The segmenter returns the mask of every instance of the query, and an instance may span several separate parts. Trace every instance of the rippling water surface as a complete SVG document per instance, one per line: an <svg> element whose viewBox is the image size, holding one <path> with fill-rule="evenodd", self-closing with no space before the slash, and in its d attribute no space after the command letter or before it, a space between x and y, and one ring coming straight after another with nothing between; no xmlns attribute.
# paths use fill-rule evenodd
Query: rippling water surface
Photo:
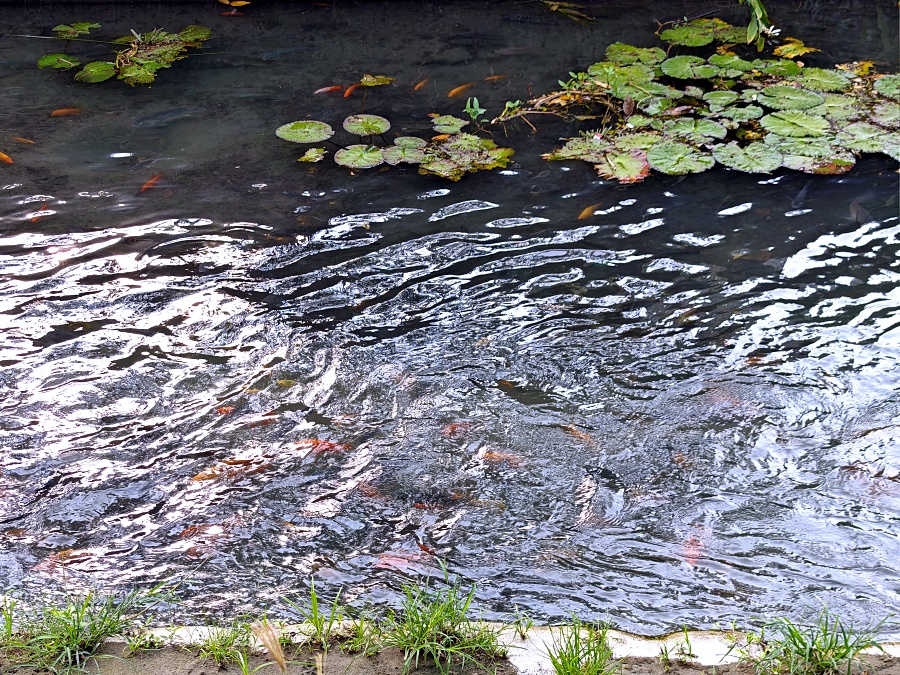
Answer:
<svg viewBox="0 0 900 675"><path fill-rule="evenodd" d="M862 622L900 609L900 449L900 233L896 163L867 158L845 177L751 176L720 170L681 179L657 176L627 189L595 178L586 164L542 163L538 156L574 128L541 119L538 136L510 128L516 166L452 184L402 168L353 175L331 164L300 168L297 148L273 137L275 127L307 116L336 123L362 100L310 93L373 72L397 76L397 86L370 91L365 109L391 117L396 131L426 133L428 112L460 113L464 102L445 96L454 87L495 74L508 77L470 90L490 112L597 60L614 39L652 45L654 21L709 9L674 3L669 17L645 3L597 4L598 23L588 30L525 4L340 3L328 8L291 4L249 8L245 16L224 18L207 3L137 7L5 8L16 32L41 35L58 23L94 19L111 34L200 22L214 29L209 55L189 57L145 89L110 82L90 87L33 67L45 40L0 39L3 149L16 163L0 166L0 585L26 593L94 585L124 586L185 574L209 557L184 588L186 615L271 608L315 574L329 594L341 586L348 602L392 602L403 578L437 571L439 558L464 580L477 581L479 610L497 618L517 606L543 619L605 615L621 627L647 632L828 606ZM896 6L853 2L837 16L774 4L776 22L823 49L816 65L866 58L896 67ZM51 109L81 107L80 116L49 118ZM150 177L162 173L154 189L138 191Z"/></svg>

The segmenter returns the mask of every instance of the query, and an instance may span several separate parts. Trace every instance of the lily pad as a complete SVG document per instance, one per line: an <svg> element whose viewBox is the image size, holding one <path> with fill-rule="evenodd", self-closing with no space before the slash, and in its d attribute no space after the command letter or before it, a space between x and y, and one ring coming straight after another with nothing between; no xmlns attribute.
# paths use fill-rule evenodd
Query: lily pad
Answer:
<svg viewBox="0 0 900 675"><path fill-rule="evenodd" d="M703 153L693 146L675 140L665 140L651 147L647 152L647 160L652 168L668 175L681 175L691 173L700 173L714 167L715 161L711 155Z"/></svg>
<svg viewBox="0 0 900 675"><path fill-rule="evenodd" d="M155 73L158 67L149 67L145 65L133 64L119 68L118 73L118 78L131 86L138 84L151 84L155 79Z"/></svg>
<svg viewBox="0 0 900 675"><path fill-rule="evenodd" d="M742 147L737 143L733 142L713 148L713 156L720 164L739 171L751 173L770 173L781 166L783 159L782 154L774 147L758 141Z"/></svg>
<svg viewBox="0 0 900 675"><path fill-rule="evenodd" d="M666 121L662 131L668 135L675 135L684 137L695 143L702 143L707 142L711 139L723 139L727 134L727 130L720 124L714 121L706 119L699 119L687 117Z"/></svg>
<svg viewBox="0 0 900 675"><path fill-rule="evenodd" d="M710 104L712 106L724 107L730 105L739 99L738 93L731 91L712 91L703 95L703 100Z"/></svg>
<svg viewBox="0 0 900 675"><path fill-rule="evenodd" d="M742 59L735 55L729 54L714 54L708 59L709 63L726 71L733 71L744 72L753 70L754 66L753 62Z"/></svg>
<svg viewBox="0 0 900 675"><path fill-rule="evenodd" d="M700 99L704 97L705 91L699 87L692 85L687 86L683 87L683 93L685 97Z"/></svg>
<svg viewBox="0 0 900 675"><path fill-rule="evenodd" d="M619 42L615 42L607 47L605 55L607 60L623 64L627 64L640 63L653 66L657 65L663 61L666 57L665 52L659 48L641 48Z"/></svg>
<svg viewBox="0 0 900 675"><path fill-rule="evenodd" d="M189 25L177 34L180 41L189 46L198 46L204 41L210 38L212 34L212 30L201 25Z"/></svg>
<svg viewBox="0 0 900 675"><path fill-rule="evenodd" d="M889 102L886 102L876 105L871 116L871 120L882 126L896 128L900 125L900 104Z"/></svg>
<svg viewBox="0 0 900 675"><path fill-rule="evenodd" d="M426 158L426 159L419 167L419 173L424 174L431 174L439 176L455 181L459 181L466 172L465 168L462 167L450 160L437 157Z"/></svg>
<svg viewBox="0 0 900 675"><path fill-rule="evenodd" d="M833 152L826 157L814 157L803 155L784 155L783 166L789 169L811 174L826 175L833 175L846 173L855 166L856 159L853 154L845 150L835 148Z"/></svg>
<svg viewBox="0 0 900 675"><path fill-rule="evenodd" d="M637 99L653 94L657 91L668 92L669 88L659 83L653 82L656 76L655 70L649 66L638 63L627 65L606 61L593 64L586 70L590 76L604 85L612 96L622 99L628 96Z"/></svg>
<svg viewBox="0 0 900 675"><path fill-rule="evenodd" d="M768 75L782 77L793 77L799 75L802 70L801 66L793 61L785 59L769 60L763 59L759 59L752 62L755 68Z"/></svg>
<svg viewBox="0 0 900 675"><path fill-rule="evenodd" d="M464 173L506 167L514 152L511 148L500 148L491 140L470 134L459 133L442 140L432 140L424 150L425 157L419 167L419 173L440 175L453 180L459 180Z"/></svg>
<svg viewBox="0 0 900 675"><path fill-rule="evenodd" d="M68 69L80 65L80 61L76 58L65 54L56 53L46 55L40 58L37 63L38 68L43 68Z"/></svg>
<svg viewBox="0 0 900 675"><path fill-rule="evenodd" d="M896 100L900 100L900 75L885 75L875 80L874 85L874 89L881 94L888 97Z"/></svg>
<svg viewBox="0 0 900 675"><path fill-rule="evenodd" d="M796 110L786 110L766 115L760 119L760 124L768 131L782 136L797 137L812 137L823 136L831 129L828 121L821 117L812 115Z"/></svg>
<svg viewBox="0 0 900 675"><path fill-rule="evenodd" d="M824 103L824 98L818 94L800 89L784 85L775 85L764 88L757 96L757 102L777 110L800 110L814 107Z"/></svg>
<svg viewBox="0 0 900 675"><path fill-rule="evenodd" d="M603 177L617 180L623 184L640 182L649 174L650 168L644 151L636 148L626 151L611 151L604 154L602 161L594 166L598 174Z"/></svg>
<svg viewBox="0 0 900 675"><path fill-rule="evenodd" d="M823 92L835 92L847 90L851 84L850 78L841 71L817 68L804 68L800 74L793 79L803 86L816 91Z"/></svg>
<svg viewBox="0 0 900 675"><path fill-rule="evenodd" d="M396 81L396 78L383 75L378 75L364 74L362 78L360 79L359 84L366 87L379 86L387 85Z"/></svg>
<svg viewBox="0 0 900 675"><path fill-rule="evenodd" d="M82 82L93 83L104 81L116 76L117 72L115 63L111 62L96 61L85 64L84 68L75 75L75 79Z"/></svg>
<svg viewBox="0 0 900 675"><path fill-rule="evenodd" d="M866 122L855 122L844 127L837 135L837 143L841 146L854 151L868 153L883 153L893 157L898 156L898 145L900 145L900 136L896 133Z"/></svg>
<svg viewBox="0 0 900 675"><path fill-rule="evenodd" d="M345 130L352 134L360 136L370 136L386 133L390 128L390 122L385 118L380 116L368 114L355 114L347 117L343 122L343 126Z"/></svg>
<svg viewBox="0 0 900 675"><path fill-rule="evenodd" d="M590 137L578 137L569 139L563 147L541 156L547 160L569 160L573 159L582 160L595 163L600 162L605 154L612 146L610 142L602 138Z"/></svg>
<svg viewBox="0 0 900 675"><path fill-rule="evenodd" d="M652 132L633 132L635 133L620 134L615 137L614 142L615 148L623 151L637 149L645 151L657 143L663 138L661 134Z"/></svg>
<svg viewBox="0 0 900 675"><path fill-rule="evenodd" d="M705 79L713 77L719 73L719 68L710 64L703 59L693 56L682 55L673 57L666 60L660 66L661 70L667 75L680 79Z"/></svg>
<svg viewBox="0 0 900 675"><path fill-rule="evenodd" d="M306 151L297 161L300 162L320 162L328 152L323 148L313 148Z"/></svg>
<svg viewBox="0 0 900 675"><path fill-rule="evenodd" d="M56 33L58 37L65 39L72 39L84 35L89 34L91 29L98 28L102 25L97 23L85 22L76 22L70 25L61 25L55 26L52 30Z"/></svg>
<svg viewBox="0 0 900 675"><path fill-rule="evenodd" d="M460 132L463 127L470 123L465 120L449 115L434 115L432 121L433 126L435 131L439 133L445 133L454 134Z"/></svg>
<svg viewBox="0 0 900 675"><path fill-rule="evenodd" d="M338 164L345 167L353 169L362 169L371 168L382 164L384 160L381 148L375 146L359 144L361 145L351 145L337 151L334 156L334 161Z"/></svg>
<svg viewBox="0 0 900 675"><path fill-rule="evenodd" d="M396 165L401 162L413 164L421 163L425 158L425 153L421 148L407 147L396 145L382 148L382 155L385 162L391 165Z"/></svg>
<svg viewBox="0 0 900 675"><path fill-rule="evenodd" d="M807 53L822 51L816 48L806 46L801 40L790 37L786 37L783 44L773 50L773 53L777 56L789 59L794 59Z"/></svg>
<svg viewBox="0 0 900 675"><path fill-rule="evenodd" d="M762 117L764 112L761 107L754 105L736 106L729 107L717 113L719 117L727 118L736 122L744 122Z"/></svg>
<svg viewBox="0 0 900 675"><path fill-rule="evenodd" d="M860 102L852 96L839 94L827 93L823 95L824 100L821 105L805 110L810 114L823 116L832 121L843 121L855 119L861 115Z"/></svg>
<svg viewBox="0 0 900 675"><path fill-rule="evenodd" d="M323 122L312 120L298 121L283 125L276 130L276 136L285 140L296 143L317 143L329 139L334 135L334 131L331 126Z"/></svg>
<svg viewBox="0 0 900 675"><path fill-rule="evenodd" d="M705 27L694 24L694 21L687 24L664 30L659 35L660 39L671 44L683 46L694 47L703 46L711 43L715 40L713 31Z"/></svg>
<svg viewBox="0 0 900 675"><path fill-rule="evenodd" d="M425 147L427 143L425 140L417 137L407 136L401 136L394 139L394 145L403 148L410 148L412 149Z"/></svg>

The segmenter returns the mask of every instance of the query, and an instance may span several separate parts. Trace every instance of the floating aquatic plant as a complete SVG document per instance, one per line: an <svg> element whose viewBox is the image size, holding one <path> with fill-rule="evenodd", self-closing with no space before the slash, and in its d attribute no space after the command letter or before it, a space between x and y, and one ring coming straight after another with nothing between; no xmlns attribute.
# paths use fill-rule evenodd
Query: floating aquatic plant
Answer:
<svg viewBox="0 0 900 675"><path fill-rule="evenodd" d="M119 45L113 60L88 62L75 76L76 81L91 83L104 81L116 77L130 85L152 83L155 79L157 71L170 67L175 61L184 58L188 48L200 47L211 35L211 29L198 25L190 25L177 34L157 29L142 34L135 32L112 41L113 45ZM43 56L38 61L38 68L70 69L81 65L80 60L67 54L55 53ZM56 26L53 30L60 39L77 40L94 28L99 28L100 24L85 22L77 22L70 25Z"/></svg>
<svg viewBox="0 0 900 675"><path fill-rule="evenodd" d="M692 47L725 43L718 52L705 58L692 54L666 56L662 49L637 47L618 42L607 47L606 60L590 65L585 72L570 73L570 80L560 82L562 89L507 108L493 122L502 122L534 113L553 114L571 121L594 121L594 128L566 141L564 146L543 156L549 160L579 159L593 164L599 175L625 183L638 182L649 174L648 167L665 174L676 175L706 171L717 163L735 170L767 174L782 167L810 173L835 174L850 170L861 153L881 153L900 160L900 75L877 75L870 62L843 64L833 69L807 67L791 59L812 49L793 39L786 41L793 48L776 50L778 58L743 58L729 49L746 41L742 30L717 19L700 19L661 31L660 37L671 44Z"/></svg>
<svg viewBox="0 0 900 675"><path fill-rule="evenodd" d="M385 118L377 115L367 114L355 114L346 118L343 123L343 128L350 133L359 136L370 136L384 134L390 129L390 122Z"/></svg>

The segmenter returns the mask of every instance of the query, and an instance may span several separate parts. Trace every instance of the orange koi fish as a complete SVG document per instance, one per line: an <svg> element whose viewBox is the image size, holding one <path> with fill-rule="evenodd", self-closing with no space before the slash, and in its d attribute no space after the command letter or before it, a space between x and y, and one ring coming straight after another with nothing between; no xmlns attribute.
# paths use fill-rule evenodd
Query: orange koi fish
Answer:
<svg viewBox="0 0 900 675"><path fill-rule="evenodd" d="M330 441L312 438L307 438L294 443L302 449L309 450L311 454L321 454L342 452L350 449L348 445L335 443Z"/></svg>
<svg viewBox="0 0 900 675"><path fill-rule="evenodd" d="M596 209L600 207L603 203L598 203L587 207L579 214L578 219L580 220L589 218L593 216Z"/></svg>
<svg viewBox="0 0 900 675"><path fill-rule="evenodd" d="M429 81L429 78L426 78L414 85L413 89L414 91L418 91L424 87Z"/></svg>
<svg viewBox="0 0 900 675"><path fill-rule="evenodd" d="M240 12L235 9L233 9L230 11L221 13L220 16L231 17L237 17L242 16L245 14L242 12Z"/></svg>
<svg viewBox="0 0 900 675"><path fill-rule="evenodd" d="M462 85L451 90L448 94L448 98L452 98L457 96L463 93L477 83L473 82Z"/></svg>
<svg viewBox="0 0 900 675"><path fill-rule="evenodd" d="M501 80L506 79L507 76L501 75L493 75L484 78L485 83L486 82L492 82Z"/></svg>
<svg viewBox="0 0 900 675"><path fill-rule="evenodd" d="M50 115L52 117L58 117L75 115L81 113L83 109L77 108L63 108L52 111Z"/></svg>
<svg viewBox="0 0 900 675"><path fill-rule="evenodd" d="M0 152L0 161L7 164L13 164L13 161L11 157L2 152Z"/></svg>
<svg viewBox="0 0 900 675"><path fill-rule="evenodd" d="M20 137L13 136L11 139L20 143L27 144L35 144L35 141L28 139Z"/></svg>
<svg viewBox="0 0 900 675"><path fill-rule="evenodd" d="M343 95L344 98L348 98L352 93L354 91L359 87L362 86L358 83L349 86L346 90Z"/></svg>
<svg viewBox="0 0 900 675"><path fill-rule="evenodd" d="M236 408L233 406L223 406L215 409L215 412L221 415L224 415L233 412Z"/></svg>
<svg viewBox="0 0 900 675"><path fill-rule="evenodd" d="M156 183L159 181L163 174L160 172L151 177L141 188L139 191L139 194L144 192L156 186Z"/></svg>
<svg viewBox="0 0 900 675"><path fill-rule="evenodd" d="M46 211L48 207L47 202L44 202L40 209L39 208L38 213L33 216L30 221L31 223L35 223L36 222L40 219L41 215L39 215L41 212Z"/></svg>
<svg viewBox="0 0 900 675"><path fill-rule="evenodd" d="M345 88L341 85L333 85L318 89L312 94L321 94L341 91Z"/></svg>

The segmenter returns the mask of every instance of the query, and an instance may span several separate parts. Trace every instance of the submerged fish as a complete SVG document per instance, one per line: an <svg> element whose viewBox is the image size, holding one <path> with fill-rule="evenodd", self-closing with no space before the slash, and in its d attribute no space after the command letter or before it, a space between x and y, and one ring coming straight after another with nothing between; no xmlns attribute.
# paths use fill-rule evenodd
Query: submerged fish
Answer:
<svg viewBox="0 0 900 675"><path fill-rule="evenodd" d="M192 117L205 112L205 108L201 107L186 106L182 106L158 112L135 119L132 123L132 127L155 128L163 128L176 121Z"/></svg>
<svg viewBox="0 0 900 675"><path fill-rule="evenodd" d="M313 52L317 51L315 47L311 46L298 46L296 47L281 48L273 51L262 53L259 58L264 61L270 61L279 59L284 56L291 54L302 52Z"/></svg>

